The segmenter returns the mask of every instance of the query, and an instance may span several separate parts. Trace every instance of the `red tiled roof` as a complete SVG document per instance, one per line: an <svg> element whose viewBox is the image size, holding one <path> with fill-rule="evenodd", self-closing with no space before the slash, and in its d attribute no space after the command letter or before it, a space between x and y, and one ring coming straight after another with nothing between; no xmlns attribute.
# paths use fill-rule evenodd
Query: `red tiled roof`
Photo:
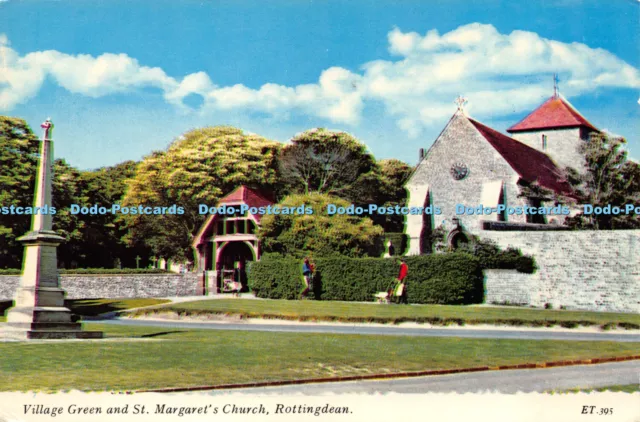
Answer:
<svg viewBox="0 0 640 422"><path fill-rule="evenodd" d="M271 205L275 204L260 193L243 185L242 185L219 200L219 204L240 203L244 203L251 207L258 207Z"/></svg>
<svg viewBox="0 0 640 422"><path fill-rule="evenodd" d="M564 99L558 96L550 98L535 110L518 123L510 127L507 132L511 133L530 130L560 128L567 127L586 127L590 129L599 131Z"/></svg>
<svg viewBox="0 0 640 422"><path fill-rule="evenodd" d="M224 204L236 204L243 203L251 207L266 207L274 204L274 202L266 198L260 193L243 185L240 186L219 200L217 205ZM192 243L193 247L201 244L203 239L211 234L213 230L213 223L219 215L217 214L211 214L205 221L196 235ZM252 214L258 223L260 222L262 215L260 214Z"/></svg>
<svg viewBox="0 0 640 422"><path fill-rule="evenodd" d="M469 118L469 120L489 143L498 151L513 169L526 181L531 182L537 181L540 186L563 194L570 195L572 191L571 187L564 178L563 173L547 155L476 121Z"/></svg>

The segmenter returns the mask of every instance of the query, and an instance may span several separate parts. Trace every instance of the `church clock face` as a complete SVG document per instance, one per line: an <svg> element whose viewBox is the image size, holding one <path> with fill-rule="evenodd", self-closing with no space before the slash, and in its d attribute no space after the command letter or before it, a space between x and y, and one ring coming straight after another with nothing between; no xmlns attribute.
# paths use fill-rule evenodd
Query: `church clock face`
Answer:
<svg viewBox="0 0 640 422"><path fill-rule="evenodd" d="M454 164L453 164L450 170L452 177L456 180L462 180L468 175L469 171L468 167L463 163L459 162Z"/></svg>

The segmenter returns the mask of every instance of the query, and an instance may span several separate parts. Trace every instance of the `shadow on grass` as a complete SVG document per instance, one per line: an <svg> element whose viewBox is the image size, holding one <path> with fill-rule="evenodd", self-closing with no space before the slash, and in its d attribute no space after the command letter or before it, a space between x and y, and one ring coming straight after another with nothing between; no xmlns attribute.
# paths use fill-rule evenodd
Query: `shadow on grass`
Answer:
<svg viewBox="0 0 640 422"><path fill-rule="evenodd" d="M121 301L116 300L94 299L78 299L74 300L65 300L64 306L70 309L73 313L84 316L97 316L101 314L113 313L128 308L126 304Z"/></svg>
<svg viewBox="0 0 640 422"><path fill-rule="evenodd" d="M188 331L164 331L166 332L162 332L146 334L139 336L141 338L151 338L165 335L177 333L185 333Z"/></svg>
<svg viewBox="0 0 640 422"><path fill-rule="evenodd" d="M72 313L81 316L83 320L100 320L111 319L118 315L119 312L136 306L136 299L128 299L124 300L114 299L69 299L64 301L64 306L71 310ZM14 306L14 301L0 301L0 316L5 315L8 309ZM147 306L151 304L141 302L138 306Z"/></svg>

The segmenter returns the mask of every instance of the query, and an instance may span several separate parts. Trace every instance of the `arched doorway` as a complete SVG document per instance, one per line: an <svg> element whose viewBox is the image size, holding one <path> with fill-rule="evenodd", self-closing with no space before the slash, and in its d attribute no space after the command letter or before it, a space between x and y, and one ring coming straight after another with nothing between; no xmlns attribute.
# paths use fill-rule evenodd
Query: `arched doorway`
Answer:
<svg viewBox="0 0 640 422"><path fill-rule="evenodd" d="M459 230L455 230L450 233L449 238L449 244L452 249L456 250L469 244L469 240L465 233Z"/></svg>
<svg viewBox="0 0 640 422"><path fill-rule="evenodd" d="M242 291L248 291L248 286L246 274L246 268L247 262L254 261L256 257L254 249L248 242L242 241L231 241L221 245L216 262L217 264L219 287L222 280L231 278L235 281L242 283Z"/></svg>

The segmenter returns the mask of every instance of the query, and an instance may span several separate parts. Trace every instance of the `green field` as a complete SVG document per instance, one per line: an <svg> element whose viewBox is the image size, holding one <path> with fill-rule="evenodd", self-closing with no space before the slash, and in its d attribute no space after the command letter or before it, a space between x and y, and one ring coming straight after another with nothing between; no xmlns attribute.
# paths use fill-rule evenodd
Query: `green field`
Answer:
<svg viewBox="0 0 640 422"><path fill-rule="evenodd" d="M397 323L411 321L445 325L450 324L496 324L542 326L560 325L570 327L581 325L593 325L610 327L619 325L625 328L640 328L640 315L624 313L607 313L576 311L534 309L515 307L500 307L449 305L390 305L370 303L319 301L256 300L244 299L215 299L172 304L153 309L134 312L138 315L147 315L155 312L170 311L185 315L210 314L235 315L246 317L328 321Z"/></svg>
<svg viewBox="0 0 640 422"><path fill-rule="evenodd" d="M147 327L124 327L87 322L86 329L105 331L107 340L92 341L0 343L0 391L30 390L53 391L77 389L86 391L105 390L128 390L284 380L458 368L633 355L640 349L640 343L506 340L355 335L342 335L167 329ZM42 362L46 362L46 371L42 370Z"/></svg>

